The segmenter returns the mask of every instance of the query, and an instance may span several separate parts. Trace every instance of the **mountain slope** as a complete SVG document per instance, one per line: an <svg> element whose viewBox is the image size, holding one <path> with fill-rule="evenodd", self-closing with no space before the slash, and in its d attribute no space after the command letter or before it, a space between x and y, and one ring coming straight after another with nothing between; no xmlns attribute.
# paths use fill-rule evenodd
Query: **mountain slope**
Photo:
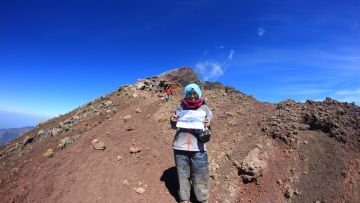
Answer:
<svg viewBox="0 0 360 203"><path fill-rule="evenodd" d="M0 148L0 194L5 202L176 202L176 174L171 145L174 133L169 124L169 118L182 96L181 88L175 91L174 99L169 102L163 102L159 88L152 88L167 82L174 83L160 77L156 77L138 81L136 85L122 86L116 91L82 106L65 115L49 120L6 146ZM274 104L258 102L250 96L234 91L226 93L224 88L216 88L205 91L206 99L215 116L212 124L213 134L208 146L211 172L210 187L211 193L210 202L337 202L347 201L359 202L359 153L358 149L359 107L354 105L327 101L308 104L289 102ZM96 138L105 144L106 150L94 150L92 143ZM68 136L72 142L62 149L58 147L62 140ZM54 155L51 159L42 155L50 148L54 150ZM335 132L347 132L342 134L346 142L337 138ZM25 137L32 137L33 141L22 144ZM344 123L336 120L336 114ZM184 69L188 75L191 69Z"/></svg>

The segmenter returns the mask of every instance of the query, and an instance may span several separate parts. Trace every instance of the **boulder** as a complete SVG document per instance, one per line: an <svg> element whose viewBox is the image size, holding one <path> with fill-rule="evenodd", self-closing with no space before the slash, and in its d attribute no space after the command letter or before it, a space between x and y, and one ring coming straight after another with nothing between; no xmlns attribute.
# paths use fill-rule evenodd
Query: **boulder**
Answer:
<svg viewBox="0 0 360 203"><path fill-rule="evenodd" d="M113 102L109 100L101 104L105 107L108 107L113 104Z"/></svg>
<svg viewBox="0 0 360 203"><path fill-rule="evenodd" d="M264 170L266 166L266 162L260 159L260 151L258 148L254 148L249 154L241 163L238 167L238 171L239 175L243 178L244 183L252 182L256 182L259 177L262 176Z"/></svg>
<svg viewBox="0 0 360 203"><path fill-rule="evenodd" d="M123 118L124 122L127 122L130 118L131 120L131 115L128 115Z"/></svg>
<svg viewBox="0 0 360 203"><path fill-rule="evenodd" d="M136 146L131 146L130 149L130 153L133 153L131 154L136 153L137 153L141 151L141 148Z"/></svg>
<svg viewBox="0 0 360 203"><path fill-rule="evenodd" d="M97 139L94 139L92 142L93 148L97 150L105 150L106 147L105 144Z"/></svg>
<svg viewBox="0 0 360 203"><path fill-rule="evenodd" d="M40 137L44 136L46 134L44 130L39 130L37 135Z"/></svg>
<svg viewBox="0 0 360 203"><path fill-rule="evenodd" d="M168 71L158 75L157 77L161 79L171 81L177 83L178 83L183 86L184 86L190 83L200 83L200 80L198 76L192 69L187 67L182 67L184 68L179 68Z"/></svg>
<svg viewBox="0 0 360 203"><path fill-rule="evenodd" d="M137 90L144 90L146 86L145 85L144 81L140 81L136 84L135 85L135 86Z"/></svg>
<svg viewBox="0 0 360 203"><path fill-rule="evenodd" d="M33 137L27 136L26 137L23 141L23 145L25 145L32 142L33 141Z"/></svg>
<svg viewBox="0 0 360 203"><path fill-rule="evenodd" d="M57 128L53 128L52 130L51 128L50 134L52 137L56 137L61 131L61 129Z"/></svg>
<svg viewBox="0 0 360 203"><path fill-rule="evenodd" d="M140 187L136 189L136 193L141 194L143 194L146 190L144 188Z"/></svg>

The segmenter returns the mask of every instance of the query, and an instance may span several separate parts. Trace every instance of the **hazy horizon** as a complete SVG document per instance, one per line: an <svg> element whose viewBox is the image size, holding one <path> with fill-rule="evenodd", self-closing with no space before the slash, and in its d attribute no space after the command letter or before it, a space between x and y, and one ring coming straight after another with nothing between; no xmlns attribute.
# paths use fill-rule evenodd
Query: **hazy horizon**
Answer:
<svg viewBox="0 0 360 203"><path fill-rule="evenodd" d="M50 118L45 116L39 115L35 115L23 113L15 112L11 112L0 110L0 129L16 128L31 127L35 127L39 122L44 121Z"/></svg>

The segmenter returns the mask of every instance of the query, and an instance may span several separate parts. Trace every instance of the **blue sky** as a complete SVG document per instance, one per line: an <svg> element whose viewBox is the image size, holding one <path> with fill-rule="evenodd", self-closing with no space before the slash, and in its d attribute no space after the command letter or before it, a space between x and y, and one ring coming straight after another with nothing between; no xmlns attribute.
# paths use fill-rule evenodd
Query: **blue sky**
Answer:
<svg viewBox="0 0 360 203"><path fill-rule="evenodd" d="M281 0L217 1L213 0L145 1L79 1L55 0L31 1L1 0L0 8L0 111L15 112L50 117L65 113L85 103L115 90L123 84L133 84L137 79L155 75L173 68L185 66L193 67L200 75L203 80L218 81L235 87L246 94L250 94L260 101L278 102L289 98L297 101L314 100L323 100L326 96L343 101L360 103L360 2L353 0L346 1L324 0Z"/></svg>

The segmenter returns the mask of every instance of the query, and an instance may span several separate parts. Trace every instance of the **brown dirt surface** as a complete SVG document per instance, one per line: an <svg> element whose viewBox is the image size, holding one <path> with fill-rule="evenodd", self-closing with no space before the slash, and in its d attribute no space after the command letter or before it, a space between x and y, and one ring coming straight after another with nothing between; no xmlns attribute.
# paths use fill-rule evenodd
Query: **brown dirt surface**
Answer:
<svg viewBox="0 0 360 203"><path fill-rule="evenodd" d="M181 89L175 91L174 99L166 103L162 98L163 92L152 90L153 86L141 87L134 85L126 85L109 94L88 103L66 114L40 124L33 130L4 146L0 147L0 202L177 202L177 183L175 166L171 145L175 131L170 127L169 118L181 99ZM208 145L210 169L210 202L360 202L360 184L359 127L360 111L358 106L329 99L323 102L315 102L297 103L290 100L277 104L258 102L252 97L220 86L220 88L206 89L204 93L206 101L215 116L212 122L212 137ZM95 138L105 144L105 150L94 150L92 143ZM71 142L61 149L58 145L66 137L70 138ZM151 78L140 84L157 84L157 78ZM44 156L47 149L54 149L53 157L49 158ZM26 136L34 138L31 143L22 143ZM253 168L244 169L245 164L250 164ZM184 82L187 78L179 78ZM193 195L191 201L196 202ZM196 78L190 74L189 78Z"/></svg>

